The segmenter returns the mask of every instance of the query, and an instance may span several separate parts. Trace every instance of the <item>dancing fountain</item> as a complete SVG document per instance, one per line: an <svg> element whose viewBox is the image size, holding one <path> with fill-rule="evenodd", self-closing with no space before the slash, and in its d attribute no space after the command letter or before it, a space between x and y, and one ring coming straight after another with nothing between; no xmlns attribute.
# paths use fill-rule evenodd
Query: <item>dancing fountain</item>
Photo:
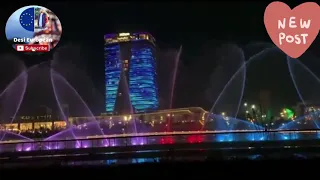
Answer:
<svg viewBox="0 0 320 180"><path fill-rule="evenodd" d="M125 76L121 75L120 85L130 108L129 116L116 116L105 119L95 116L82 96L62 74L63 74L56 64L45 62L27 69L21 70L13 81L7 85L0 95L1 112L0 113L1 120L11 124L15 122L17 113L30 110L32 107L43 105L56 108L59 113L59 119L65 122L67 128L48 137L41 138L41 147L33 144L34 139L10 132L4 130L0 131L1 143L9 141L18 141L23 143L17 144L13 144L16 151L28 151L40 149L88 148L93 146L90 138L102 138L95 142L95 147L104 147L126 145L143 145L147 143L153 143L172 144L175 140L173 136L163 138L157 137L148 140L143 135L152 132L152 128L144 126L137 117L133 116L134 112L130 99L130 95L128 86L128 82ZM288 133L277 133L275 137L269 135L269 131L292 130L297 130L306 129L304 125L306 117L299 117L288 123L277 128L265 127L269 124L262 122L260 117L253 121L244 120L241 116L239 111L243 111L244 97L246 93L249 65L257 61L276 55L286 59L291 79L299 97L305 107L308 100L316 100L318 94L313 94L314 90L318 87L319 80L316 75L298 60L287 57L276 47L270 47L266 48L247 59L242 49L235 45L226 45L220 50L223 64L221 66L223 74L217 74L217 77L212 78L211 84L215 85L214 79L222 78L229 79L223 87L221 92L216 96L212 107L207 115L202 129L190 129L189 132L173 132L171 128L168 132L159 132L165 134L182 134L187 137L186 140L191 143L198 143L206 141L213 142L252 141L279 140L289 140L305 138L310 138L310 135L301 135L298 133L288 135ZM181 47L175 61L174 76L170 93L170 108L172 103L178 64L181 53ZM309 115L313 123L308 128L319 129L318 110ZM298 74L307 74L311 77L306 80L301 78ZM121 124L124 120L126 124L125 129L121 128L116 123ZM312 88L308 88L305 83L313 83ZM66 144L60 140L73 140ZM203 136L189 134L205 133ZM123 136L130 137L125 139L116 139ZM70 116L74 117L72 124L69 119ZM68 104L68 108L64 107Z"/></svg>
<svg viewBox="0 0 320 180"><path fill-rule="evenodd" d="M246 104L243 99L244 91L247 78L247 67L257 61L268 58L269 59L276 54L278 59L288 64L288 68L293 84L300 99L306 108L306 103L305 99L311 100L318 103L314 88L310 88L311 86L317 88L319 80L318 80L317 76L298 60L290 58L285 55L276 47L271 46L268 44L259 43L260 48L264 46L263 50L255 54L245 61L244 59L244 55L241 49L236 47L229 48L229 54L237 54L238 60L232 60L235 62L240 62L239 66L216 99L206 119L204 129L209 130L224 130L228 131L243 130L257 130L262 132L260 133L246 133L242 136L231 134L226 134L222 136L217 136L215 140L222 141L239 141L243 140L256 141L269 139L268 131L272 130L276 131L283 130L319 129L318 122L317 110L309 115L307 116L313 116L310 121L305 122L306 116L299 117L289 122L284 124L277 128L267 127L270 123L259 122L258 116L255 123L244 120L238 118L239 109L241 109L241 105ZM292 134L284 133L279 133L271 139L278 140L289 140L310 138L310 136L315 139L315 134L309 135L296 133ZM315 85L305 85L311 80ZM310 78L306 78L305 74L309 74ZM297 83L298 79L297 75L299 75L299 83ZM302 91L307 94L302 95ZM224 59L226 55L223 55ZM303 90L304 87L307 90Z"/></svg>

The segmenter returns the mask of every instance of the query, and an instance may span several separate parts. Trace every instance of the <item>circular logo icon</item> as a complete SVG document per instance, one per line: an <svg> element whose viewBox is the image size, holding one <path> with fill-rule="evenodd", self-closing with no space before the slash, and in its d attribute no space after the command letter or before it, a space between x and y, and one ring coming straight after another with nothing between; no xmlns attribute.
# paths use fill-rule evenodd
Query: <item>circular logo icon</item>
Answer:
<svg viewBox="0 0 320 180"><path fill-rule="evenodd" d="M6 37L15 50L21 52L35 52L33 53L42 52L48 52L54 48L58 43L61 37L62 31L62 27L60 21L56 15L50 10L45 7L34 5L23 7L17 10L11 15L7 21L5 29Z"/></svg>

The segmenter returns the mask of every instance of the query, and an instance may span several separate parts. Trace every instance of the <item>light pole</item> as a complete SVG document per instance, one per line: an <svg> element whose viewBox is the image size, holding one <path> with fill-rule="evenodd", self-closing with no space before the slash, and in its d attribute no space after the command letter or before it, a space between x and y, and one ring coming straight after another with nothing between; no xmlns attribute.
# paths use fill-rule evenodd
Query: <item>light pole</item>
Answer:
<svg viewBox="0 0 320 180"><path fill-rule="evenodd" d="M256 119L257 119L257 117L255 109L256 107L254 103L252 106L251 104L251 109L253 117Z"/></svg>
<svg viewBox="0 0 320 180"><path fill-rule="evenodd" d="M246 102L243 104L245 108L245 114L248 121L250 118L253 118L253 116L251 116L250 111L246 108L248 107L248 103ZM249 121L254 122L252 120ZM253 106L254 108L254 105Z"/></svg>

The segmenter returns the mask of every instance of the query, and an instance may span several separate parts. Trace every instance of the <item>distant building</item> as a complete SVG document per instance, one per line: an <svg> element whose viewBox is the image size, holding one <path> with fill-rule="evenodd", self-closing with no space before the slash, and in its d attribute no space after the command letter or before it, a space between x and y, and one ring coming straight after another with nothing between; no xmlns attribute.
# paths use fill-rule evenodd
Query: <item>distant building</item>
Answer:
<svg viewBox="0 0 320 180"><path fill-rule="evenodd" d="M150 33L120 33L118 34L107 34L104 36L105 44L105 81L106 85L105 90L105 109L108 114L115 114L137 113L153 111L157 110L159 106L156 68L155 47L155 39Z"/></svg>
<svg viewBox="0 0 320 180"><path fill-rule="evenodd" d="M200 107L188 107L186 108L170 109L155 111L157 112L145 113L141 113L130 115L129 114L125 115L119 115L109 116L108 114L104 114L104 113L99 116L94 117L96 120L101 122L105 121L118 122L132 121L135 119L139 119L137 120L142 121L145 123L164 123L168 121L168 119L172 120L173 123L179 123L179 124L187 122L197 122L203 125L206 117L207 117L208 113L207 111ZM83 124L90 121L91 117L69 117L69 123L74 125L78 125Z"/></svg>
<svg viewBox="0 0 320 180"><path fill-rule="evenodd" d="M52 109L49 108L45 106L40 106L33 109L27 114L17 116L12 120L12 124L11 122L4 122L0 123L0 129L13 130L19 130L24 131L38 129L43 128L47 129L51 129L59 127L65 127L66 125L65 121L62 120L52 114Z"/></svg>
<svg viewBox="0 0 320 180"><path fill-rule="evenodd" d="M112 126L119 125L127 123L133 123L133 122L152 125L157 126L165 125L171 122L173 129L178 131L182 129L189 130L193 129L196 130L200 130L204 125L208 112L200 107L188 107L186 108L170 109L155 111L157 112L120 115L113 115L111 116L105 113L93 118L99 122L101 127L104 124L112 124ZM22 132L30 130L36 130L41 128L52 129L62 129L67 128L68 124L72 126L80 126L92 121L92 117L68 117L68 122L51 116L46 117L38 115L39 116L19 116L17 120L12 123L0 124L0 129L3 129Z"/></svg>
<svg viewBox="0 0 320 180"><path fill-rule="evenodd" d="M320 114L320 105L319 103L315 104L316 103L310 103L308 102L302 103L301 102L297 104L294 109L295 109L296 115L297 117L311 114Z"/></svg>

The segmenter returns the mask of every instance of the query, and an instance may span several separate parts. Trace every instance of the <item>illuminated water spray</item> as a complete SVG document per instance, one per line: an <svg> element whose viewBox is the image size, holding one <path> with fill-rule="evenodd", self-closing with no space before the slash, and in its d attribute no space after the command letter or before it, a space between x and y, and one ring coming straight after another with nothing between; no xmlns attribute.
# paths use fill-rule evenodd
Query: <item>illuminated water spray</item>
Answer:
<svg viewBox="0 0 320 180"><path fill-rule="evenodd" d="M319 94L320 80L308 67L303 64L300 60L291 58L287 55L287 63L291 78L297 93L305 108L307 107L307 101L310 100L313 102L315 101L316 102L320 100L319 98ZM315 126L319 129L320 127L320 123L316 120L313 117L312 120ZM290 124L291 125L293 123L288 123L288 125ZM304 78L302 79L298 79L302 77ZM300 119L304 121L304 118ZM313 79L313 81L309 80ZM315 84L311 83L315 82ZM284 128L286 127L281 127Z"/></svg>
<svg viewBox="0 0 320 180"><path fill-rule="evenodd" d="M182 50L182 46L180 46L179 50L174 60L174 64L173 75L171 85L170 97L170 101L169 108L172 109L174 96L175 85L176 83L176 78L177 76L179 63ZM172 122L171 121L172 116L169 113L167 125L167 130L170 131L171 131L172 128L171 127Z"/></svg>
<svg viewBox="0 0 320 180"><path fill-rule="evenodd" d="M2 112L1 112L0 116L1 120L6 120L10 119L10 124L12 124L20 107L23 100L27 85L27 80L28 76L26 72L24 71L16 78L12 81L0 95L0 104ZM4 140L7 133L7 131L3 131L3 133L0 133L0 141Z"/></svg>
<svg viewBox="0 0 320 180"><path fill-rule="evenodd" d="M71 127L71 124L69 127L64 133L59 134L59 136L55 135L51 136L45 140L53 140L58 138L59 139L64 137L67 138L71 132L73 138L76 138L80 136L85 136L104 135L103 131L102 131L98 121L95 118L88 106L82 98L78 93L69 83L64 77L57 72L52 69L50 69L51 81L55 99L56 99L58 106L59 109L62 115L64 120L68 123L70 123L67 116L62 107L63 104L68 103L68 104L72 103L73 106L76 107L78 113L80 113L87 118L88 116L87 121L84 125L88 126L87 131L83 130L81 131L76 128Z"/></svg>
<svg viewBox="0 0 320 180"><path fill-rule="evenodd" d="M204 128L207 129L211 130L217 127L224 127L224 130L233 130L240 125L242 126L246 123L242 123L242 121L236 119L237 115L239 111L244 91L245 82L246 68L248 64L254 61L263 59L262 58L262 57L267 55L271 52L281 52L278 48L274 47L270 48L266 48L258 53L252 56L246 61L242 63L240 68L234 73L221 92L210 110L209 114L206 119L205 121ZM235 83L237 78L243 78L242 81L243 82L240 91L238 102L236 102L237 107L235 109L231 116L226 115L225 117L221 118L215 114L214 115L214 111L221 102L221 100L223 96L228 96L228 92L227 95L226 95L226 91L231 89L233 88L230 88L233 83ZM264 128L263 127L256 125L252 126L246 126L248 127L242 129L250 130L248 129L255 130L261 130ZM236 93L233 91L229 92L232 93ZM214 119L214 123L212 123L213 121Z"/></svg>
<svg viewBox="0 0 320 180"><path fill-rule="evenodd" d="M175 88L176 80L178 69L180 58L182 50L182 46L180 46L179 50L176 56L174 61L174 65L173 76L171 86L170 97L170 101L169 108L171 109L173 104L174 92Z"/></svg>

